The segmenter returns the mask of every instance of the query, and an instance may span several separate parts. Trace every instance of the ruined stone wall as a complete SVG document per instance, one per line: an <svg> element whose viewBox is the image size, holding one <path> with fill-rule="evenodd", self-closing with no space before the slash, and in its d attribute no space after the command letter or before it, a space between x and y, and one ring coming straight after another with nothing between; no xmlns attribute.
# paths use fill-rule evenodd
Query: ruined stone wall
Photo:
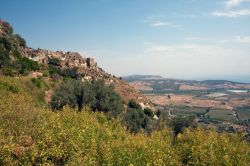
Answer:
<svg viewBox="0 0 250 166"><path fill-rule="evenodd" d="M21 54L28 58L33 60L41 64L45 64L46 66L49 62L49 59L55 58L60 60L60 64L62 68L78 68L82 69L89 68L97 68L97 64L93 58L88 58L82 57L79 53L75 52L69 52L57 51L53 51L42 49L22 48L20 48L20 50Z"/></svg>
<svg viewBox="0 0 250 166"><path fill-rule="evenodd" d="M95 62L94 58L87 58L87 65L90 69L91 68L97 67L97 63Z"/></svg>

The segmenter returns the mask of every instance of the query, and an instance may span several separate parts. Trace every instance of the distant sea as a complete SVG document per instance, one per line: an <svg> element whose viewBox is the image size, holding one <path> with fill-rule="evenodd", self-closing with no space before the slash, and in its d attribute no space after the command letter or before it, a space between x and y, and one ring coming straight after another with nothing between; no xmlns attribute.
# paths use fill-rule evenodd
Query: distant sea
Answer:
<svg viewBox="0 0 250 166"><path fill-rule="evenodd" d="M198 80L224 80L236 82L243 83L250 83L250 75L248 76L215 76L203 78L198 78Z"/></svg>

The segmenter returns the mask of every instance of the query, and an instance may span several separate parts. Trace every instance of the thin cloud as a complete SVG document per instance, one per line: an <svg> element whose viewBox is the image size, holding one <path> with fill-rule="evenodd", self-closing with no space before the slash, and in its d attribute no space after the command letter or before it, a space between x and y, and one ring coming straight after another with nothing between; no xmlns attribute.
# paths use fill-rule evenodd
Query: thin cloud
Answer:
<svg viewBox="0 0 250 166"><path fill-rule="evenodd" d="M237 43L250 44L250 36L235 36L234 38L225 40L220 40L219 43Z"/></svg>
<svg viewBox="0 0 250 166"><path fill-rule="evenodd" d="M167 21L165 16L150 16L146 18L143 22L148 24L149 26L154 27L172 27L176 28L181 27L181 25L177 25L177 24Z"/></svg>
<svg viewBox="0 0 250 166"><path fill-rule="evenodd" d="M151 45L146 48L145 52L149 52L147 53L154 52L173 52L179 50L190 50L199 48L200 46L193 44L183 44L181 45Z"/></svg>
<svg viewBox="0 0 250 166"><path fill-rule="evenodd" d="M156 27L165 26L169 26L172 24L168 22L158 21L157 21L155 22L150 23L150 26Z"/></svg>
<svg viewBox="0 0 250 166"><path fill-rule="evenodd" d="M246 9L241 9L243 10L232 10L223 12L217 11L212 12L211 14L212 16L221 17L228 17L235 18L245 16L250 16L250 10Z"/></svg>
<svg viewBox="0 0 250 166"><path fill-rule="evenodd" d="M242 3L246 2L250 2L250 0L226 0L225 5L229 8L235 7L240 5Z"/></svg>

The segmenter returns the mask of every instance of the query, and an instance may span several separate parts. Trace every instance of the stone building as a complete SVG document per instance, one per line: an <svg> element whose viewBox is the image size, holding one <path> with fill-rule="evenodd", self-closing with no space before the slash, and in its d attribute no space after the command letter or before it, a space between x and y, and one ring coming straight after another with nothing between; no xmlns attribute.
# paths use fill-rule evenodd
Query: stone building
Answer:
<svg viewBox="0 0 250 166"><path fill-rule="evenodd" d="M87 67L91 68L95 68L97 65L97 64L94 59L95 58L87 58Z"/></svg>
<svg viewBox="0 0 250 166"><path fill-rule="evenodd" d="M46 66L49 62L49 58L50 59L54 58L60 60L60 66L63 68L77 68L81 70L83 70L87 68L98 68L94 58L88 58L82 57L79 53L75 52L66 52L66 53L62 51L51 51L42 49L22 48L21 50L21 54L29 58L30 59L35 61L41 64L45 64Z"/></svg>

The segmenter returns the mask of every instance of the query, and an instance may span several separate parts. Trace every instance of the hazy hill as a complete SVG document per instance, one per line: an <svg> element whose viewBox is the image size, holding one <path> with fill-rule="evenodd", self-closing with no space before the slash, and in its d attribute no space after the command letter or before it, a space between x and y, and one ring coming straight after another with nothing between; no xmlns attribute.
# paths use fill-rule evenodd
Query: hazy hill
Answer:
<svg viewBox="0 0 250 166"><path fill-rule="evenodd" d="M152 80L157 79L155 80L160 79L165 79L161 76L155 75L132 75L128 76L124 76L123 79L129 81L144 80Z"/></svg>
<svg viewBox="0 0 250 166"><path fill-rule="evenodd" d="M177 79L171 78L165 78L159 75L131 75L127 76L124 76L123 79L129 81L134 81L143 80L147 81L154 80L170 80L183 82L190 83L201 83L214 85L223 84L247 84L245 83L238 82L234 81L222 80L205 80L201 81L193 80Z"/></svg>
<svg viewBox="0 0 250 166"><path fill-rule="evenodd" d="M198 81L194 80L174 79L170 79L159 76L149 75L133 75L129 76L123 77L124 80L128 81L131 85L137 89L145 92L164 93L173 91L177 91L194 90L206 91L221 90L246 90L250 89L250 84L231 81L225 80L210 80Z"/></svg>

